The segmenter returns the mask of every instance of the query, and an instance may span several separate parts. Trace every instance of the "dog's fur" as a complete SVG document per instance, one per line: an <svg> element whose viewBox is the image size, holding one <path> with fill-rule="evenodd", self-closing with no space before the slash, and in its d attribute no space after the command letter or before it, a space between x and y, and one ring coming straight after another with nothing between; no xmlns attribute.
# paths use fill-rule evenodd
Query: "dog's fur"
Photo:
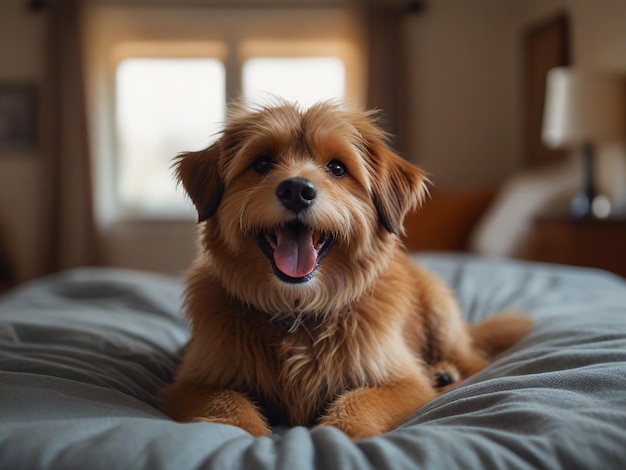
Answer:
<svg viewBox="0 0 626 470"><path fill-rule="evenodd" d="M241 427L256 436L270 434L269 423L336 426L354 438L374 435L391 430L417 409L460 380L485 368L489 357L509 347L526 333L531 323L523 317L498 315L470 328L463 321L452 293L440 279L409 260L400 240L405 215L420 205L427 194L424 173L388 149L385 134L376 126L373 113L351 110L338 103L320 103L305 111L280 100L272 105L250 109L239 103L232 108L221 138L206 150L181 155L175 162L176 174L198 210L200 253L187 278L186 307L193 333L174 383L161 394L163 409L176 420L226 423ZM286 180L314 188L301 206L292 207L279 187ZM285 237L292 247L277 247Z"/></svg>

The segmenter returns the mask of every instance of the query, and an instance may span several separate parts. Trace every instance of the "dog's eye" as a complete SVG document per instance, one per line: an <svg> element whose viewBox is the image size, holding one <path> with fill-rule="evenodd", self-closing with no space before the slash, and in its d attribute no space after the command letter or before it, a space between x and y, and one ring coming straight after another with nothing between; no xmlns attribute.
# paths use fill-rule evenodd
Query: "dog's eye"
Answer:
<svg viewBox="0 0 626 470"><path fill-rule="evenodd" d="M263 175L266 174L273 168L274 164L273 160L268 155L264 155L259 157L254 161L252 166L255 172Z"/></svg>
<svg viewBox="0 0 626 470"><path fill-rule="evenodd" d="M332 175L338 177L342 177L346 175L347 171L346 167L343 163L337 160L333 160L326 165L328 169Z"/></svg>

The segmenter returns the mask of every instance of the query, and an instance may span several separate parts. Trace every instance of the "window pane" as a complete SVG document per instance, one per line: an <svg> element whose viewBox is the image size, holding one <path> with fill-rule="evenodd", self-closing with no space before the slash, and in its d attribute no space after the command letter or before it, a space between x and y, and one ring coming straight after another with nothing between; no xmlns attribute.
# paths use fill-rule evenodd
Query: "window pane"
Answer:
<svg viewBox="0 0 626 470"><path fill-rule="evenodd" d="M117 189L120 202L123 208L130 211L156 215L191 210L189 203L175 183L171 168L172 159L180 152L205 148L211 143L225 114L225 70L221 61L214 59L168 59L134 58L125 60L118 65L116 80L116 116L119 158Z"/></svg>
<svg viewBox="0 0 626 470"><path fill-rule="evenodd" d="M276 95L291 101L296 101L302 105L307 107L321 100L336 98L343 98L345 94L345 66L339 58L318 58L300 57L298 58L257 58L249 60L243 66L243 88L244 96L253 100L262 99L269 94Z"/></svg>

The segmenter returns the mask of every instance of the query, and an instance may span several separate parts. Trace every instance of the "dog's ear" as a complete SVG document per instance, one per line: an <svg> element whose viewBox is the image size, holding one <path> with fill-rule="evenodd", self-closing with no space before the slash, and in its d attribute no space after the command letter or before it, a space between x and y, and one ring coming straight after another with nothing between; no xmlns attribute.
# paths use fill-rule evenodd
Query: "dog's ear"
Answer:
<svg viewBox="0 0 626 470"><path fill-rule="evenodd" d="M427 183L427 178L421 170L393 152L383 142L376 142L369 148L373 155L375 173L373 180L373 201L377 211L379 219L382 225L388 232L400 235L404 234L404 218L410 212L419 208L428 194Z"/></svg>
<svg viewBox="0 0 626 470"><path fill-rule="evenodd" d="M223 182L218 169L218 159L221 149L220 140L205 150L185 153L175 158L173 165L176 177L190 197L198 212L198 222L205 221L215 213L221 200L224 188Z"/></svg>

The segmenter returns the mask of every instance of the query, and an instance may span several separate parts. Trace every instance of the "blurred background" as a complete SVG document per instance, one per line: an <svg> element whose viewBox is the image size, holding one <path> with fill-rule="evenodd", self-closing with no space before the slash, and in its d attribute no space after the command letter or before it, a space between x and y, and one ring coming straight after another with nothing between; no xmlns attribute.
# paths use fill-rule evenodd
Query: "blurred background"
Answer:
<svg viewBox="0 0 626 470"><path fill-rule="evenodd" d="M420 213L407 219L407 244L410 250L461 251L485 256L510 257L601 267L623 274L626 269L626 155L623 134L592 136L567 126L573 137L547 142L543 132L548 70L565 66L568 74L601 75L621 84L626 70L626 2L619 0L396 0L381 1L313 0L3 0L0 4L0 281L5 287L61 269L85 265L112 266L180 274L196 252L194 210L171 178L170 161L179 152L204 148L215 139L229 99L239 96L254 100L272 93L307 104L319 99L341 97L360 106L382 109L384 127L394 135L395 150L430 173L432 198ZM573 214L570 200L580 191L589 196L589 212ZM589 169L579 154L593 148L593 186L589 192ZM607 100L620 111L626 104L620 92ZM597 116L585 107L583 115Z"/></svg>

